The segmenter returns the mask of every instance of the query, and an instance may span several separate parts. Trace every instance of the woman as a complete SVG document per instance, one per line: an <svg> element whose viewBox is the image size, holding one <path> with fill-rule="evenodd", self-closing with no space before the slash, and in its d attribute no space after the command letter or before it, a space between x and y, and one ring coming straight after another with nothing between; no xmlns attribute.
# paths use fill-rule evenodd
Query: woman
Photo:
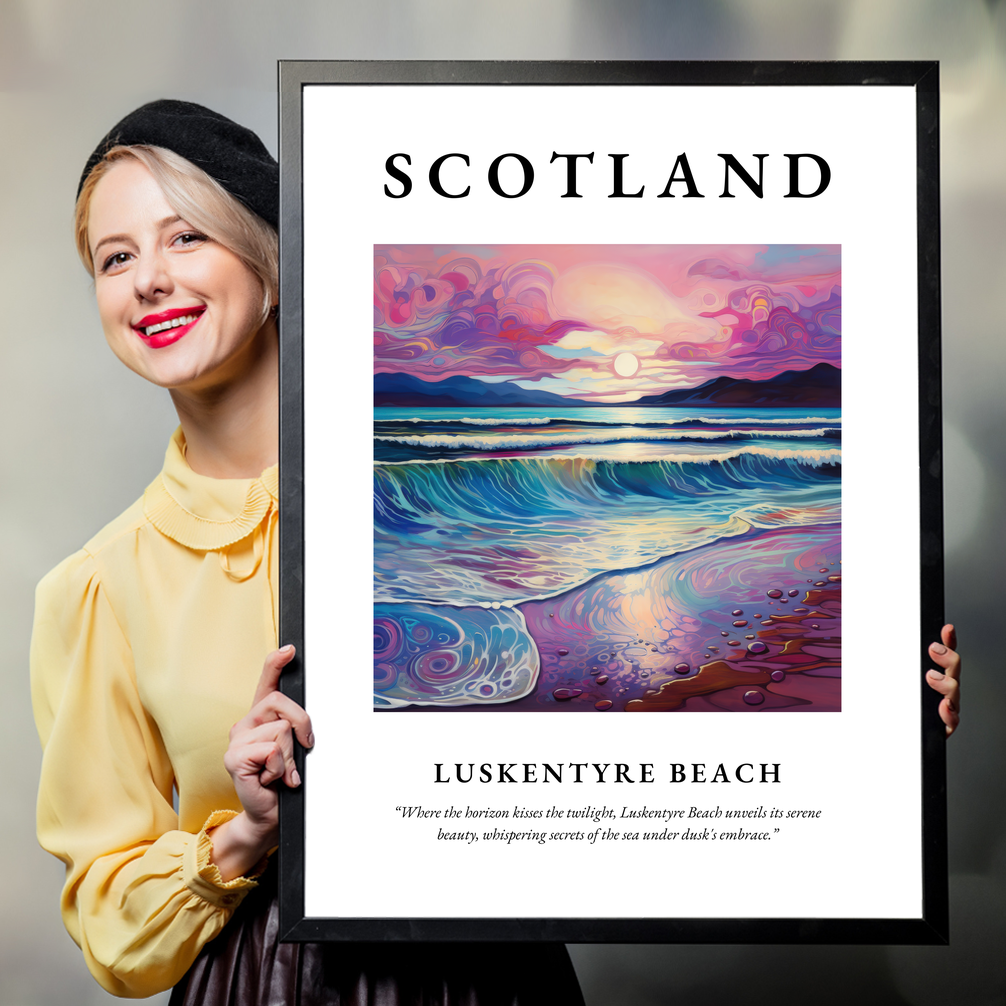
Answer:
<svg viewBox="0 0 1006 1006"><path fill-rule="evenodd" d="M33 703L44 752L38 811L39 841L66 864L63 918L99 984L119 996L147 996L176 985L172 1003L402 1003L583 1004L572 968L562 945L463 945L278 945L271 851L277 843L277 785L298 786L292 738L310 748L313 738L308 714L277 690L279 675L294 654L291 646L276 650L278 388L277 269L278 171L256 135L202 106L161 100L132 112L106 136L86 165L77 198L76 231L79 254L93 277L104 333L115 354L134 372L169 391L180 419L161 472L140 500L43 579L38 591L32 649Z"/></svg>

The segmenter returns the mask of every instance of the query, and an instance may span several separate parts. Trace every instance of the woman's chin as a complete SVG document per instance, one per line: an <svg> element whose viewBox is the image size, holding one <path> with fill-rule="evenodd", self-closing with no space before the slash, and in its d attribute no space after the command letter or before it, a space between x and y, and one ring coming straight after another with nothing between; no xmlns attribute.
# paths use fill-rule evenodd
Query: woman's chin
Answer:
<svg viewBox="0 0 1006 1006"><path fill-rule="evenodd" d="M274 324L266 324L232 340L209 338L195 338L195 332L163 347L129 341L109 340L110 347L122 363L139 376L159 387L179 392L218 394L223 387L240 382L269 355L268 346L275 352L276 334Z"/></svg>
<svg viewBox="0 0 1006 1006"><path fill-rule="evenodd" d="M212 373L219 368L203 362L186 358L187 354L172 354L174 355L152 360L148 357L140 359L122 360L132 371L152 384L167 390L176 390L195 389L207 384L213 384Z"/></svg>

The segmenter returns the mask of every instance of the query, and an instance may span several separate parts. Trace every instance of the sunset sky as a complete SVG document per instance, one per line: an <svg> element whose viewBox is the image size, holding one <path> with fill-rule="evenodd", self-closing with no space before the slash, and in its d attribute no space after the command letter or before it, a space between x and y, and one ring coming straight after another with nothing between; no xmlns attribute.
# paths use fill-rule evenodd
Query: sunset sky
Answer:
<svg viewBox="0 0 1006 1006"><path fill-rule="evenodd" d="M460 375L601 402L633 401L673 389L694 387L720 376L763 380L786 370L805 370L822 361L840 367L841 298L839 246L738 245L698 246L563 245L466 247L375 246L375 373L403 372L430 382Z"/></svg>

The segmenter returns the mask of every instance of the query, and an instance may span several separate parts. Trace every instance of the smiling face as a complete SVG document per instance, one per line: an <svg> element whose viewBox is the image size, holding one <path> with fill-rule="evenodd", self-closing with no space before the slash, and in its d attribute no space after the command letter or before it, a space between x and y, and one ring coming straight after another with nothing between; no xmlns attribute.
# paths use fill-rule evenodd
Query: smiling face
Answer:
<svg viewBox="0 0 1006 1006"><path fill-rule="evenodd" d="M126 158L113 163L96 184L90 201L87 235L94 266L97 303L107 341L120 360L137 374L162 387L198 392L238 380L260 354L262 340L276 337L273 324L262 325L263 286L257 276L235 253L195 229L175 213L150 171L136 159Z"/></svg>

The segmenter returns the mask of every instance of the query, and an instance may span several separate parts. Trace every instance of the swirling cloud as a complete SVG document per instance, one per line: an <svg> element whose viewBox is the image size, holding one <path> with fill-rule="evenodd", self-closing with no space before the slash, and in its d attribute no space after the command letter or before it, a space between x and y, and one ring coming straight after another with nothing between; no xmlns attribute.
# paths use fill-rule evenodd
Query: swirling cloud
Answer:
<svg viewBox="0 0 1006 1006"><path fill-rule="evenodd" d="M562 338L576 323L552 318L550 292L555 276L544 262L493 260L486 262L467 256L452 258L443 266L428 262L396 263L403 250L391 249L375 255L374 322L375 372L405 371L428 379L454 375L519 377L531 381L572 367L540 349Z"/></svg>
<svg viewBox="0 0 1006 1006"><path fill-rule="evenodd" d="M500 246L489 248L379 247L374 250L375 372L405 372L429 381L460 374L599 401L632 400L675 387L695 386L722 375L760 380L786 370L804 370L824 361L840 367L841 333L840 251L836 246ZM640 364L630 378L619 377L613 359L628 352L636 356Z"/></svg>

